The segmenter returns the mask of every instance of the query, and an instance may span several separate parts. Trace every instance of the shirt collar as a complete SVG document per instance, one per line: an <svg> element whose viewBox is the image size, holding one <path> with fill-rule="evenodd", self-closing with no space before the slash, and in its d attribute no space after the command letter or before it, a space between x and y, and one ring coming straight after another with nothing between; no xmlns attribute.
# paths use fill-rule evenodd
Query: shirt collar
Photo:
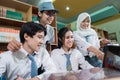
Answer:
<svg viewBox="0 0 120 80"><path fill-rule="evenodd" d="M38 52L34 51L34 55L38 55L39 54L39 50Z"/></svg>
<svg viewBox="0 0 120 80"><path fill-rule="evenodd" d="M63 48L62 47L60 48L61 52L62 55L66 54L66 53ZM70 52L66 52L69 54L72 54L72 48L68 51Z"/></svg>
<svg viewBox="0 0 120 80"><path fill-rule="evenodd" d="M16 57L21 59L27 57L28 53L29 54L21 45L21 47L18 51L14 52L13 53L14 57L15 55ZM33 52L36 54L38 54L38 52Z"/></svg>

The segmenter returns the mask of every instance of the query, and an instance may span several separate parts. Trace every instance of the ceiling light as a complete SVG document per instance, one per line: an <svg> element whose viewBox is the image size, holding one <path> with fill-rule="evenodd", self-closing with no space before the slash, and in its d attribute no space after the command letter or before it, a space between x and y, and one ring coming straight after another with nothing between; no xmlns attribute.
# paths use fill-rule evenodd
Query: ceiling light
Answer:
<svg viewBox="0 0 120 80"><path fill-rule="evenodd" d="M52 0L52 2L55 2L57 0Z"/></svg>
<svg viewBox="0 0 120 80"><path fill-rule="evenodd" d="M66 10L69 11L70 9L69 5L68 7L67 5Z"/></svg>

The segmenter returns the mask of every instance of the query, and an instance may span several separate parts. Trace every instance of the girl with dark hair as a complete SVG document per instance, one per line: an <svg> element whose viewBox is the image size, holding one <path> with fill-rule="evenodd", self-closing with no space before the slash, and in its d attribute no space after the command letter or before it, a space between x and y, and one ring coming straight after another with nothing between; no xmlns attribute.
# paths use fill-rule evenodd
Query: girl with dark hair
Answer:
<svg viewBox="0 0 120 80"><path fill-rule="evenodd" d="M74 41L73 35L73 31L70 29L66 27L64 28L63 28L59 31L58 36L58 48L53 50L51 53L51 57L53 60L55 64L59 71L77 71L79 68L80 67L83 69L89 69L94 67L92 66L86 61L85 60L83 55L76 49L72 48Z"/></svg>

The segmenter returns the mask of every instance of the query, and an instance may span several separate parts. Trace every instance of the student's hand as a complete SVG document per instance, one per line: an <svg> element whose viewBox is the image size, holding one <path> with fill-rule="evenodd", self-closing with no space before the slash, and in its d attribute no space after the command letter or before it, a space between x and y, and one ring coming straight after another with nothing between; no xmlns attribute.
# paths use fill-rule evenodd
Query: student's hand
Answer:
<svg viewBox="0 0 120 80"><path fill-rule="evenodd" d="M96 47L91 46L87 49L89 52L93 52L97 57L98 58L101 60L103 60L104 56L104 53L98 49L94 48Z"/></svg>
<svg viewBox="0 0 120 80"><path fill-rule="evenodd" d="M96 53L97 58L98 58L103 61L104 57L104 53L102 51L98 51L97 55Z"/></svg>
<svg viewBox="0 0 120 80"><path fill-rule="evenodd" d="M101 39L100 40L100 46L102 49L105 45L110 43L110 40L103 38Z"/></svg>
<svg viewBox="0 0 120 80"><path fill-rule="evenodd" d="M15 80L40 80L40 79L36 77L29 79L27 79L21 78L18 74L17 77Z"/></svg>
<svg viewBox="0 0 120 80"><path fill-rule="evenodd" d="M19 42L15 40L11 40L13 41L10 41L7 47L7 49L13 52L18 51L20 48L22 44Z"/></svg>
<svg viewBox="0 0 120 80"><path fill-rule="evenodd" d="M15 80L26 80L28 79L24 79L20 77L19 77Z"/></svg>
<svg viewBox="0 0 120 80"><path fill-rule="evenodd" d="M17 77L15 80L26 80L22 78L21 78L18 74Z"/></svg>

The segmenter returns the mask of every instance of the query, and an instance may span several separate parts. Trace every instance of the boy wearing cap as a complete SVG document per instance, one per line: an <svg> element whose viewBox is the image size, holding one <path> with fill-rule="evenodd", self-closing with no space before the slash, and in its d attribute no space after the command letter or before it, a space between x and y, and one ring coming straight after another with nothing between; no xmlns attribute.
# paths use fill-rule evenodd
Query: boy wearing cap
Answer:
<svg viewBox="0 0 120 80"><path fill-rule="evenodd" d="M47 35L45 36L43 46L46 47L46 43L50 43L54 41L54 30L52 26L49 25L53 22L53 21L56 14L57 13L59 12L54 8L54 7L52 3L53 2L41 2L43 3L39 3L38 8L39 10L38 15L39 19L39 23L45 27L47 32ZM12 51L16 51L19 50L21 45L20 42L19 42L15 40L11 41L8 45L7 48Z"/></svg>
<svg viewBox="0 0 120 80"><path fill-rule="evenodd" d="M56 72L56 70L55 66L52 62L51 58L50 58L49 54L45 53L47 54L40 53L38 52L42 45L45 34L46 36L46 31L42 25L32 22L26 22L28 23L24 23L21 28L20 33L20 40L22 44L22 45L19 51L14 52L8 51L0 54L0 74L1 74L6 77L6 80L27 80L25 79L30 80L38 80L42 79L43 75L44 74L38 75L38 73L37 68L41 66L41 64L43 64L45 68L46 72L43 74L47 73Z"/></svg>
<svg viewBox="0 0 120 80"><path fill-rule="evenodd" d="M44 43L44 47L46 43L49 42L50 43L54 41L54 30L52 26L49 25L53 22L53 21L56 14L57 13L59 12L55 9L54 8L53 4L51 3L53 2L42 2L44 3L39 3L38 9L39 8L38 16L40 20L39 19L39 23L43 25L45 27L47 31L47 35L45 36ZM43 23L43 21L44 21L44 22Z"/></svg>

